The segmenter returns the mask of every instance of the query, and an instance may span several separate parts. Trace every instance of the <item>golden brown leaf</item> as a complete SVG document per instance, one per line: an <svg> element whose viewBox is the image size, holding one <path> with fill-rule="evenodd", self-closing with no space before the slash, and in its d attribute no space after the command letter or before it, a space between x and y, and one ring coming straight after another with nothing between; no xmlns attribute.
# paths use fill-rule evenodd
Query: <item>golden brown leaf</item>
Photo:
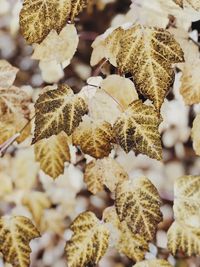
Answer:
<svg viewBox="0 0 200 267"><path fill-rule="evenodd" d="M143 104L141 100L137 100L130 104L127 110L123 113L121 115L116 121L113 127L114 134L118 144L128 153L129 151L133 149L137 155L139 153L145 154L152 158L154 158L158 160L162 160L162 155L161 138L158 129L160 122L159 116L155 110L154 107Z"/></svg>
<svg viewBox="0 0 200 267"><path fill-rule="evenodd" d="M89 264L97 264L98 262L105 253L108 247L109 239L109 232L105 226L105 225L100 222L92 212L84 212L77 217L73 222L70 228L73 232L72 238L67 242L65 250L66 252L67 262L69 267L83 267Z"/></svg>
<svg viewBox="0 0 200 267"><path fill-rule="evenodd" d="M75 131L74 130L73 137L73 144L80 147L83 152L84 153L88 154L93 157L97 158L101 158L106 157L110 154L112 147L111 143L113 140L112 126L109 123L105 121L95 121L88 117L85 117L83 121Z"/></svg>
<svg viewBox="0 0 200 267"><path fill-rule="evenodd" d="M67 133L67 135L71 135L76 127L78 126L82 119L82 117L87 111L87 106L83 98L82 99L79 95L75 95L70 87L66 85L61 85L55 90L51 90L44 93L39 96L35 105L36 118L35 119L35 129L34 138L32 142L33 144L42 139L47 138L53 135L56 135L63 131Z"/></svg>
<svg viewBox="0 0 200 267"><path fill-rule="evenodd" d="M133 82L129 79L118 75L110 75L105 79L103 80L100 86L105 91L120 103L122 107L127 108L129 104L138 99L138 95Z"/></svg>
<svg viewBox="0 0 200 267"><path fill-rule="evenodd" d="M21 31L24 37L29 44L41 42L49 33L53 28L59 33L65 25L70 14L71 8L71 4L69 0L24 0L22 9L20 13L20 25Z"/></svg>
<svg viewBox="0 0 200 267"><path fill-rule="evenodd" d="M40 162L40 166L43 171L54 179L64 172L64 164L66 161L70 161L70 153L69 149L68 142L69 137L63 132L62 132L57 135L54 135L48 138L49 139L44 139L37 142L34 147L36 161Z"/></svg>
<svg viewBox="0 0 200 267"><path fill-rule="evenodd" d="M71 0L71 16L70 16L72 21L74 21L74 19L87 5L87 1L89 0Z"/></svg>
<svg viewBox="0 0 200 267"><path fill-rule="evenodd" d="M15 67L14 67L5 60L0 60L0 87L3 88L8 88L13 85L14 80L15 80L18 69Z"/></svg>
<svg viewBox="0 0 200 267"><path fill-rule="evenodd" d="M128 178L128 175L119 163L115 160L111 158L103 158L105 159L98 160L94 160L88 164L87 163L84 175L84 180L87 185L89 191L95 194L99 191L101 191L104 189L104 185L112 192L114 192L116 187L117 183L122 181Z"/></svg>
<svg viewBox="0 0 200 267"><path fill-rule="evenodd" d="M175 218L182 221L187 225L200 227L200 176L193 176L189 175L191 176L183 176L179 178L175 181L174 188L174 196L175 196L173 209L174 209Z"/></svg>
<svg viewBox="0 0 200 267"><path fill-rule="evenodd" d="M22 200L22 204L28 207L28 208L32 214L34 220L37 226L41 225L40 224L40 222L44 212L44 209L49 208L51 204L50 201L47 196L44 192L34 191L30 192L26 192L23 197Z"/></svg>
<svg viewBox="0 0 200 267"><path fill-rule="evenodd" d="M153 259L151 260L146 260L138 263L133 266L134 267L172 267L171 263L170 265L168 261L161 259Z"/></svg>
<svg viewBox="0 0 200 267"><path fill-rule="evenodd" d="M29 242L33 239L41 236L36 228L28 218L21 216L15 216L11 217L9 216L5 216L0 219L0 238L1 240L0 245L0 249L6 262L10 263L15 267L30 267L30 256L31 250L29 246Z"/></svg>
<svg viewBox="0 0 200 267"><path fill-rule="evenodd" d="M124 181L118 184L116 190L116 200L115 202L117 213L121 222L125 220L130 229L134 234L138 234L145 238L148 241L153 239L156 232L157 224L162 221L162 215L160 209L161 201L157 190L150 180L144 177L136 179Z"/></svg>
<svg viewBox="0 0 200 267"><path fill-rule="evenodd" d="M172 64L184 61L183 52L180 46L169 32L162 29L145 27L144 26L137 25L127 30L126 30L120 42L120 47L121 47L117 56L117 64L122 73L132 73L134 77L134 81L137 89L146 97L151 100L152 100L157 110L159 110L173 82L174 76L172 66Z"/></svg>
<svg viewBox="0 0 200 267"><path fill-rule="evenodd" d="M145 254L148 250L148 244L141 236L137 234L133 234L130 230L125 221L120 222L115 209L114 207L111 207L104 210L103 217L105 222L111 224L112 229L114 237L114 245L115 247L119 252L124 254L134 261L140 261L144 259Z"/></svg>
<svg viewBox="0 0 200 267"><path fill-rule="evenodd" d="M175 255L177 251L179 251L183 252L187 255L190 256L194 254L195 255L200 255L200 228L191 227L187 225L180 221L175 221L171 226L169 229L167 234L168 238L168 247L172 254Z"/></svg>

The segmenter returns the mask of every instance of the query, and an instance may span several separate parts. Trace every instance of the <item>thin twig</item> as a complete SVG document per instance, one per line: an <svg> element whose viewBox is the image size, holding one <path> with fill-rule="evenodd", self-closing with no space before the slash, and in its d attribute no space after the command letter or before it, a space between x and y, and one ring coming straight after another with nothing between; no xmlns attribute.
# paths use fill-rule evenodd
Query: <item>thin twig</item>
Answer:
<svg viewBox="0 0 200 267"><path fill-rule="evenodd" d="M102 63L101 62L100 66L96 67L98 68L94 70L93 76L98 76L100 73L102 68L108 61L108 59L104 59Z"/></svg>

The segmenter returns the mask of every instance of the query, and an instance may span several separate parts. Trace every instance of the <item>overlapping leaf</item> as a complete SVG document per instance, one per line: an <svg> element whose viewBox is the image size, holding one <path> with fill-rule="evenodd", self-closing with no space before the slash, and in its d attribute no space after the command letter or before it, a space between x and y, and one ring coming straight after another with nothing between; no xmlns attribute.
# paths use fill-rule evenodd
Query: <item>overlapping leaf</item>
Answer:
<svg viewBox="0 0 200 267"><path fill-rule="evenodd" d="M173 207L176 219L183 221L187 225L200 227L200 176L182 176L175 181L174 188L174 192L175 198Z"/></svg>
<svg viewBox="0 0 200 267"><path fill-rule="evenodd" d="M160 209L161 201L157 190L148 178L143 177L137 179L124 181L118 184L116 190L116 198L115 202L117 213L119 217L120 221L125 221L130 229L134 234L138 234L143 237L147 240L152 240L155 235L158 223L162 221L162 215Z"/></svg>
<svg viewBox="0 0 200 267"><path fill-rule="evenodd" d="M54 179L64 172L64 164L65 162L70 160L70 153L69 149L68 142L69 137L63 132L62 132L57 135L54 135L48 138L49 139L44 139L37 142L34 147L35 151L35 157L38 162L40 162L40 166L43 171Z"/></svg>
<svg viewBox="0 0 200 267"><path fill-rule="evenodd" d="M45 193L36 191L32 191L34 192L29 192L25 193L22 200L22 204L28 207L28 208L32 214L34 220L36 224L36 225L40 225L40 222L42 218L44 211L44 209L49 208L51 204L50 201Z"/></svg>
<svg viewBox="0 0 200 267"><path fill-rule="evenodd" d="M109 224L111 224L111 237L112 239L112 234L113 232L114 246L119 252L124 254L134 261L140 261L144 259L145 254L148 250L148 244L141 236L137 234L133 234L128 227L125 221L121 222L120 222L115 209L114 207L110 207L105 210L104 211L103 217L105 222Z"/></svg>
<svg viewBox="0 0 200 267"><path fill-rule="evenodd" d="M6 60L0 60L0 88L8 88L13 85L14 81L16 77L16 75L18 71L18 69L9 64Z"/></svg>
<svg viewBox="0 0 200 267"><path fill-rule="evenodd" d="M87 1L89 0L71 0L71 15L70 15L72 22L76 16L87 6Z"/></svg>
<svg viewBox="0 0 200 267"><path fill-rule="evenodd" d="M200 137L199 133L200 129L200 114L197 114L197 115L193 122L192 130L191 135L193 142L193 147L197 155L200 155Z"/></svg>
<svg viewBox="0 0 200 267"><path fill-rule="evenodd" d="M184 61L182 49L169 32L162 29L145 27L137 25L127 30L126 30L120 42L121 48L117 56L117 65L122 72L129 72L133 74L136 87L143 95L152 100L157 110L159 110L170 87L173 82L174 76L172 68L172 64Z"/></svg>
<svg viewBox="0 0 200 267"><path fill-rule="evenodd" d="M87 111L87 106L83 98L78 95L74 95L73 91L66 85L60 85L57 89L48 91L40 95L35 105L36 118L35 119L35 129L34 138L32 142L33 144L40 140L58 134L62 131L66 132L70 136L74 130L79 124L82 119L82 117Z"/></svg>
<svg viewBox="0 0 200 267"><path fill-rule="evenodd" d="M21 31L24 37L29 44L34 43L38 43L42 41L48 34L53 28L59 33L66 23L71 11L71 1L67 0L24 0L22 9L20 15L20 25Z"/></svg>
<svg viewBox="0 0 200 267"><path fill-rule="evenodd" d="M174 2L182 8L186 5L189 5L190 6L197 11L200 11L200 4L199 0L173 0Z"/></svg>
<svg viewBox="0 0 200 267"><path fill-rule="evenodd" d="M102 158L108 156L111 151L112 147L113 137L112 127L111 124L105 121L99 120L101 121L95 121L88 117L85 117L83 121L79 126L74 132L73 135L73 144L80 147L83 152L92 156L93 157L98 158Z"/></svg>
<svg viewBox="0 0 200 267"><path fill-rule="evenodd" d="M171 263L170 265L168 261L161 259L154 259L152 260L146 260L138 263L133 266L134 267L172 267Z"/></svg>
<svg viewBox="0 0 200 267"><path fill-rule="evenodd" d="M0 250L6 262L11 264L15 267L30 267L30 256L31 250L29 246L29 242L33 239L41 236L36 228L28 218L21 216L17 216L11 217L9 216L5 216L0 219Z"/></svg>
<svg viewBox="0 0 200 267"><path fill-rule="evenodd" d="M159 116L153 107L143 104L141 100L137 100L130 104L127 110L123 113L121 115L116 121L113 128L114 133L116 139L118 143L127 153L133 149L137 155L139 153L145 154L152 158L159 160L161 160L162 156L161 138L158 129L160 122Z"/></svg>
<svg viewBox="0 0 200 267"><path fill-rule="evenodd" d="M115 190L117 183L122 181L128 178L128 175L119 163L115 160L111 158L103 158L105 159L98 160L94 160L88 164L87 163L84 175L84 181L85 181L90 192L94 193L95 195L98 191L102 191L104 188L104 184L112 193Z"/></svg>
<svg viewBox="0 0 200 267"><path fill-rule="evenodd" d="M67 262L69 267L83 267L89 264L97 264L98 262L105 253L108 247L109 239L109 232L105 226L105 225L100 222L92 212L84 212L77 217L73 222L70 228L73 232L72 238L67 242L65 250L66 252Z"/></svg>
<svg viewBox="0 0 200 267"><path fill-rule="evenodd" d="M177 251L181 251L185 253L186 255L190 256L194 254L199 256L200 254L200 228L192 227L188 226L180 221L175 221L171 226L169 229L167 234L168 238L168 247L171 252L175 255Z"/></svg>

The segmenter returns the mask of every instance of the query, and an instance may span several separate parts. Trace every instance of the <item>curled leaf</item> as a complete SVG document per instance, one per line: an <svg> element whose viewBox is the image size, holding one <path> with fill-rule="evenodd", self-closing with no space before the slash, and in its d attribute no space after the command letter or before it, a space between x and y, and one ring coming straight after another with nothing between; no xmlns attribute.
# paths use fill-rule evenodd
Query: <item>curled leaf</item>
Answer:
<svg viewBox="0 0 200 267"><path fill-rule="evenodd" d="M134 267L172 267L171 263L170 265L168 261L161 259L153 259L151 260L146 260L138 263L133 266Z"/></svg>

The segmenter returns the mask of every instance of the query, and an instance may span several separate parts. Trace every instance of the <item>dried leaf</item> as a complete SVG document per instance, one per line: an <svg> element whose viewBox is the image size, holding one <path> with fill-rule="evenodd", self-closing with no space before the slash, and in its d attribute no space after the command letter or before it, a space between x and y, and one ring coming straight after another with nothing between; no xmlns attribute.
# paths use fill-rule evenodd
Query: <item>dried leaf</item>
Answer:
<svg viewBox="0 0 200 267"><path fill-rule="evenodd" d="M42 139L50 137L50 136L59 134L61 131L65 131L69 135L71 135L76 127L78 126L82 119L82 117L87 111L87 106L83 98L82 99L79 95L75 95L70 87L66 85L61 85L55 90L51 90L44 93L40 95L35 105L36 118L35 119L35 129L34 138L32 142L33 144Z"/></svg>
<svg viewBox="0 0 200 267"><path fill-rule="evenodd" d="M188 5L194 9L194 10L199 11L200 11L200 4L199 0L173 0L174 2L182 8L184 8L185 5Z"/></svg>
<svg viewBox="0 0 200 267"><path fill-rule="evenodd" d="M145 254L148 250L148 244L141 236L137 234L133 234L128 227L125 221L121 222L120 222L115 209L116 208L112 207L105 210L104 209L103 217L105 222L111 224L112 230L115 229L113 234L115 239L116 239L116 231L117 233L118 239L114 241L114 246L119 252L124 254L131 259L135 261L140 261L144 259Z"/></svg>
<svg viewBox="0 0 200 267"><path fill-rule="evenodd" d="M71 1L67 0L28 0L24 0L22 9L20 13L20 25L21 31L24 37L29 44L41 42L49 33L53 28L59 33L65 25L70 14L71 8Z"/></svg>
<svg viewBox="0 0 200 267"><path fill-rule="evenodd" d="M138 25L126 30L120 42L121 48L117 56L117 64L122 73L132 73L134 77L134 81L137 89L146 97L152 100L157 110L159 110L173 82L174 76L172 68L172 64L184 61L183 52L179 44L175 40L172 34L162 29L145 27Z"/></svg>
<svg viewBox="0 0 200 267"><path fill-rule="evenodd" d="M64 61L71 60L77 48L79 39L78 36L77 31L74 25L73 24L65 26L60 33L59 35L56 31L57 30L52 30L48 35L43 41L41 44L36 44L32 58L38 60L47 61L56 60L57 63L63 63Z"/></svg>
<svg viewBox="0 0 200 267"><path fill-rule="evenodd" d="M15 79L18 71L19 70L15 67L14 67L5 60L0 60L0 87L3 88L8 88L13 85Z"/></svg>
<svg viewBox="0 0 200 267"><path fill-rule="evenodd" d="M172 267L171 263L170 265L168 261L161 259L153 259L151 260L146 260L141 262L134 265L133 267L156 267L154 266L159 267Z"/></svg>
<svg viewBox="0 0 200 267"><path fill-rule="evenodd" d="M22 204L28 207L28 208L32 214L33 218L35 222L38 227L40 226L40 222L44 212L44 209L49 208L51 204L50 201L45 193L43 192L31 191L33 192L26 192L23 197L22 200Z"/></svg>
<svg viewBox="0 0 200 267"><path fill-rule="evenodd" d="M196 154L200 156L200 134L199 136L200 128L200 114L197 114L196 118L194 119L192 128L191 135L193 142L193 147L195 151Z"/></svg>
<svg viewBox="0 0 200 267"><path fill-rule="evenodd" d="M133 82L130 79L122 77L118 75L110 75L105 79L103 80L100 86L105 91L115 99L121 104L123 108L127 108L129 104L138 99L138 95Z"/></svg>
<svg viewBox="0 0 200 267"><path fill-rule="evenodd" d="M100 158L107 157L111 151L112 147L111 143L113 140L112 126L109 123L105 121L95 121L88 117L85 117L83 121L75 131L74 130L73 137L73 144L80 147L83 152L84 153L96 158Z"/></svg>
<svg viewBox="0 0 200 267"><path fill-rule="evenodd" d="M15 267L26 267L30 266L30 256L31 250L29 246L29 242L33 239L41 236L36 228L28 218L21 216L16 216L12 217L8 216L5 216L0 219L0 230L1 232L0 237L1 241L0 245L0 249L6 262L11 264Z"/></svg>
<svg viewBox="0 0 200 267"><path fill-rule="evenodd" d="M162 160L162 155L161 138L158 129L160 122L159 116L155 110L154 107L143 104L141 100L137 100L130 104L127 110L123 113L121 115L116 121L114 125L113 129L117 142L127 153L133 149L137 155L139 153L145 154L152 158L154 158L158 160Z"/></svg>
<svg viewBox="0 0 200 267"><path fill-rule="evenodd" d="M89 191L95 194L99 191L101 191L104 189L104 185L112 192L114 192L116 188L117 183L122 181L128 178L128 175L119 163L115 160L111 158L103 158L105 159L98 160L94 160L88 164L87 163L84 175L84 180L87 185Z"/></svg>
<svg viewBox="0 0 200 267"><path fill-rule="evenodd" d="M66 161L70 161L70 153L69 149L68 142L69 137L63 132L62 132L57 135L54 135L48 138L49 139L44 139L37 142L34 147L36 161L40 162L40 166L43 171L50 176L55 179L56 178L61 174L63 174L64 170L64 164Z"/></svg>
<svg viewBox="0 0 200 267"><path fill-rule="evenodd" d="M156 232L157 224L162 221L162 215L160 209L161 201L157 190L153 184L151 183L149 179L144 177L136 179L124 181L118 184L116 191L116 202L115 202L117 213L121 222L125 220L130 229L134 234L138 234L143 237L148 241L153 239Z"/></svg>
<svg viewBox="0 0 200 267"><path fill-rule="evenodd" d="M183 176L179 178L175 181L174 188L174 194L175 196L173 210L174 208L175 218L182 221L189 226L200 227L200 176L193 176L189 175L191 176Z"/></svg>
<svg viewBox="0 0 200 267"><path fill-rule="evenodd" d="M70 267L83 267L89 264L97 264L98 262L105 253L108 247L109 239L109 232L105 226L105 225L100 222L92 212L84 212L77 217L72 223L70 228L73 232L72 238L67 242L66 247L66 254L68 265Z"/></svg>
<svg viewBox="0 0 200 267"><path fill-rule="evenodd" d="M189 256L196 255L200 256L200 229L198 228L188 226L182 222L178 221L175 221L171 226L169 229L167 234L168 238L168 248L171 252L174 256L175 255L177 251L181 251L185 253L185 254Z"/></svg>
<svg viewBox="0 0 200 267"><path fill-rule="evenodd" d="M71 20L74 21L74 19L87 5L87 1L89 0L71 0Z"/></svg>

